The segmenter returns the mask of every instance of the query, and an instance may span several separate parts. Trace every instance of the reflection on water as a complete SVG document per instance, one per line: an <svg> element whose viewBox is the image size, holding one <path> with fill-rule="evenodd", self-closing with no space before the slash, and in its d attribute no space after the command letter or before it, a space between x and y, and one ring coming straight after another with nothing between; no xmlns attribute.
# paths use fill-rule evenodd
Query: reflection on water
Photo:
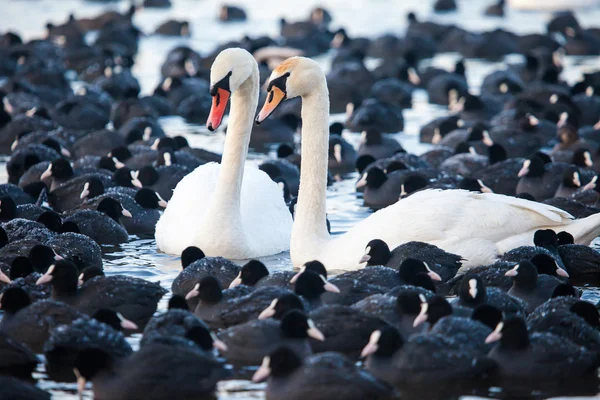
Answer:
<svg viewBox="0 0 600 400"><path fill-rule="evenodd" d="M244 34L255 36L265 34L274 35L278 33L278 20L282 15L291 20L304 19L314 4L310 2L267 0L236 0L236 4L245 5L249 13L249 22L223 25L214 20L221 0L172 0L173 8L168 11L147 9L136 15L134 22L147 34L167 18L187 19L191 22L192 38L165 38L149 36L142 39L133 72L140 81L143 94L150 93L159 81L159 68L168 50L178 45L188 45L202 52L210 51L219 43L240 38ZM343 25L350 35L362 35L372 37L387 32L402 33L405 26L405 15L408 10L415 10L421 18L429 17L431 1L418 0L322 0L317 3L330 9L334 16L334 27ZM106 274L127 274L159 282L168 289L180 269L179 258L157 253L153 238L133 238L128 244L103 249ZM0 27L14 30L29 38L43 35L44 24L49 20L58 23L65 20L70 12L75 12L78 17L97 14L106 7L98 3L75 0L61 0L11 1L3 0L1 4ZM492 386L483 382L481 388L474 388L471 381L468 387L445 385L433 385L438 393L425 392L421 389L411 388L402 392L405 399L451 399L466 395L513 399L530 398L546 398L552 395L595 395L598 390L597 382L578 383L570 386L540 388L532 393L529 387L521 388L506 385ZM509 11L506 19L483 18L480 13L489 1L461 0L459 13L433 17L439 21L457 24L471 30L487 30L500 27L521 33L542 32L544 28L547 14ZM342 233L370 214L354 191L355 174L349 174L328 189L328 213L333 235ZM415 93L413 108L404 111L405 133L395 135L407 151L419 154L427 149L419 144L417 134L421 125L446 112L443 108L428 104L425 92L420 90ZM177 116L160 120L164 130L170 135L184 135L191 145L221 152L224 137L223 133L210 134L203 126L188 124ZM219 383L219 399L256 399L264 397L264 384L253 384L244 379ZM476 92L486 74L501 67L502 63L485 63L469 60L466 64L469 83ZM563 76L569 82L579 79L581 72L593 66L597 69L597 58L568 58ZM36 376L44 389L50 390L57 399L77 398L75 384L58 384L44 379L43 366ZM271 270L291 269L288 253L262 259ZM578 15L584 26L596 23L600 18L600 10L594 9ZM435 58L432 64L449 68L458 57L451 55L442 55ZM600 299L600 289L585 287L583 298L595 302ZM359 140L359 134L345 133L345 139L356 145ZM260 162L266 155L250 152L251 163ZM5 162L0 160L0 181L6 182ZM129 1L122 0L110 4L122 10L128 7ZM159 303L159 310L166 309L168 295ZM130 339L133 346L138 346L139 334ZM329 56L319 58L325 68L328 64ZM509 62L520 61L519 57L508 57ZM334 116L338 121L344 116ZM89 390L85 397L91 398Z"/></svg>

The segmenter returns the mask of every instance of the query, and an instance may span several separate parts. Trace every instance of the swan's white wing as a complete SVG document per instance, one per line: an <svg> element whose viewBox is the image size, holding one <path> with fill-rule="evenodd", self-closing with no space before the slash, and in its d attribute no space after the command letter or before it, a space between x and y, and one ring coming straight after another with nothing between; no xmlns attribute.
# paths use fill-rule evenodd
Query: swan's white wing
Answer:
<svg viewBox="0 0 600 400"><path fill-rule="evenodd" d="M209 163L200 166L183 178L176 187L166 209L157 224L155 236L158 248L162 251L171 254L180 254L182 250L193 244L194 238L199 225L209 205L213 194L215 190L221 164L215 163Z"/></svg>
<svg viewBox="0 0 600 400"><path fill-rule="evenodd" d="M278 185L270 179L268 175L254 166L246 166L244 174L241 197L241 211L244 228L249 245L253 253L252 257L257 257L275 254L289 249L292 220L291 214L284 201L282 192Z"/></svg>
<svg viewBox="0 0 600 400"><path fill-rule="evenodd" d="M459 190L439 190L433 189L419 192L373 214L355 226L345 234L331 242L323 254L324 261L339 268L356 268L356 264L366 245L371 239L382 239L392 248L409 241L421 241L437 245L446 250L460 255L466 258L471 257L472 261L493 258L497 253L496 243L509 237L541 227L562 226L569 223L572 217L567 213L554 207L513 197L494 194L482 194Z"/></svg>

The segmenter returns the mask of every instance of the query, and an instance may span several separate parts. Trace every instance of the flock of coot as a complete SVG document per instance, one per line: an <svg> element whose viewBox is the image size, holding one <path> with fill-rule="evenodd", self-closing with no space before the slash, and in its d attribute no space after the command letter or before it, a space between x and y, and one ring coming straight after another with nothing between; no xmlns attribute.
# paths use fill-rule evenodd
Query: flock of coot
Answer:
<svg viewBox="0 0 600 400"><path fill-rule="evenodd" d="M139 8L134 5L124 14L110 10L90 19L71 15L62 25L48 24L45 39L25 41L14 31L0 34L0 152L7 156L8 182L0 185L0 398L45 399L51 395L33 386L32 374L42 361L49 380L75 383L81 396L91 382L95 399L194 399L214 396L218 382L249 376L256 382L266 381L267 399L396 399L434 388L462 387L460 394L474 393L477 388L524 386L528 395L545 383L591 382L590 393L596 393L600 358L600 314L596 305L581 298L581 287L600 283L600 253L588 245L600 234L600 73L588 71L573 85L561 80L565 56L600 56L600 29L581 26L573 13L556 13L543 33L519 35L500 29L478 33L408 15L405 35L388 34L377 38L352 37L344 28L333 29L333 13L319 6L300 22L281 21L280 37L245 37L202 55L185 45L171 50L160 68L162 79L151 95L140 96L140 84L132 72L142 32L132 21ZM157 251L181 256L182 269L169 289L141 278L103 273L103 252L132 238L156 236ZM356 192L375 212L342 235L330 236L325 201L327 186L357 170ZM404 113L418 90L427 92L429 102L447 108L447 114L420 127L420 142L432 144L422 155L409 154L392 134L404 130ZM191 123L206 123L210 131L220 128L229 113L222 155L190 146L185 137L170 135L160 126L160 117L177 115ZM497 69L485 77L479 90L468 85L468 59L499 60L518 53L524 61ZM187 21L170 20L159 26L155 34L186 37L194 27ZM270 271L259 258L290 250L291 264L287 271ZM428 66L427 59L448 51L462 56L451 71ZM217 17L224 23L247 20L244 9L224 4ZM264 160L258 169L244 166L249 149L278 155ZM328 52L333 55L328 74L312 58ZM434 11L450 13L456 8L455 1L437 0ZM504 16L504 0L485 9L490 18ZM170 8L170 0L144 0L143 7ZM329 123L330 113L347 113L344 122ZM142 337L137 351L126 338L133 333ZM166 296L169 310L157 313L158 302ZM357 148L345 139L360 132L360 144Z"/></svg>

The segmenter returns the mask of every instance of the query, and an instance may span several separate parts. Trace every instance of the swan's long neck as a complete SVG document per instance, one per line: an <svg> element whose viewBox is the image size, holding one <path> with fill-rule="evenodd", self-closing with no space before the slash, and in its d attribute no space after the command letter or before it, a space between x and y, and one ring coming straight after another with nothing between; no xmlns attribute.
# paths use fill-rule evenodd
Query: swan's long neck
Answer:
<svg viewBox="0 0 600 400"><path fill-rule="evenodd" d="M259 96L258 89L259 73L256 65L251 75L231 96L231 103L230 114L223 152L220 171L212 203L213 207L225 208L239 212L241 187L243 178L244 166L248 151L250 137Z"/></svg>
<svg viewBox="0 0 600 400"><path fill-rule="evenodd" d="M306 239L326 240L329 236L326 225L326 196L329 136L329 93L324 79L311 94L302 97L302 128L301 171L299 192L295 219L293 227L292 236L298 235Z"/></svg>

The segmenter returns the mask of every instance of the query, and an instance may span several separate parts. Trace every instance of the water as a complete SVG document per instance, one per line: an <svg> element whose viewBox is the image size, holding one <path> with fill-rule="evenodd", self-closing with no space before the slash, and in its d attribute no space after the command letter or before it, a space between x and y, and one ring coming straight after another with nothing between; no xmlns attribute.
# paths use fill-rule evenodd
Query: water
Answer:
<svg viewBox="0 0 600 400"><path fill-rule="evenodd" d="M278 20L281 16L291 21L305 19L314 5L323 5L334 14L333 27L344 26L350 35L372 37L389 32L400 34L405 30L405 14L414 10L421 19L432 18L437 21L456 24L473 31L503 28L519 33L543 32L549 14L508 10L506 19L484 18L481 11L493 1L459 0L459 12L442 16L430 16L430 1L414 0L324 0L317 3L273 0L237 0L248 12L249 20L243 23L221 24L215 20L221 0L172 0L174 6L168 10L144 10L136 14L134 23L149 35L142 39L133 72L140 82L143 94L151 93L160 80L160 66L169 50L179 45L187 45L203 53L210 51L220 43L238 39L244 35L255 37L262 34L277 35L279 28ZM43 36L46 22L63 23L71 12L78 17L92 16L108 8L114 8L124 11L129 5L128 0L105 5L77 0L0 0L0 31L14 30L27 39ZM179 258L158 253L153 239L132 237L130 243L105 249L104 263L107 274L126 274L160 282L167 289L180 270ZM356 174L348 174L328 189L328 215L334 235L344 232L371 213L353 191ZM418 154L427 150L427 146L417 143L419 127L430 120L447 112L443 108L427 104L427 95L422 91L416 91L413 108L404 112L406 132L395 134L406 150ZM189 124L177 116L160 120L164 130L170 135L184 135L191 145L221 152L223 144L224 133L210 133L202 126ZM219 399L245 399L262 398L264 385L255 385L245 381L231 381L220 384ZM150 35L156 26L169 18L189 20L192 36L188 38L165 38ZM570 82L577 80L583 72L597 66L598 58L567 58L563 78ZM470 86L476 91L485 75L503 64L468 60L466 64ZM59 384L45 380L42 370L38 375L41 387L51 391L56 399L76 398L74 385ZM262 259L271 270L291 269L288 253ZM590 26L600 19L600 8L578 13L578 17L584 26ZM433 65L451 68L458 55L441 55L432 60ZM586 287L584 298L597 302L600 298L600 290ZM250 152L250 162L255 164L268 155ZM344 133L345 138L355 145L360 137L355 133ZM502 397L502 390L494 388L482 394L497 397ZM318 57L326 69L331 55ZM2 162L0 180L6 182L6 171ZM160 311L165 309L168 295L159 305ZM519 61L519 56L507 58L509 62ZM140 337L132 337L132 343L136 346ZM85 397L91 398L89 390ZM539 392L536 397L545 397ZM333 116L335 120L344 116Z"/></svg>

